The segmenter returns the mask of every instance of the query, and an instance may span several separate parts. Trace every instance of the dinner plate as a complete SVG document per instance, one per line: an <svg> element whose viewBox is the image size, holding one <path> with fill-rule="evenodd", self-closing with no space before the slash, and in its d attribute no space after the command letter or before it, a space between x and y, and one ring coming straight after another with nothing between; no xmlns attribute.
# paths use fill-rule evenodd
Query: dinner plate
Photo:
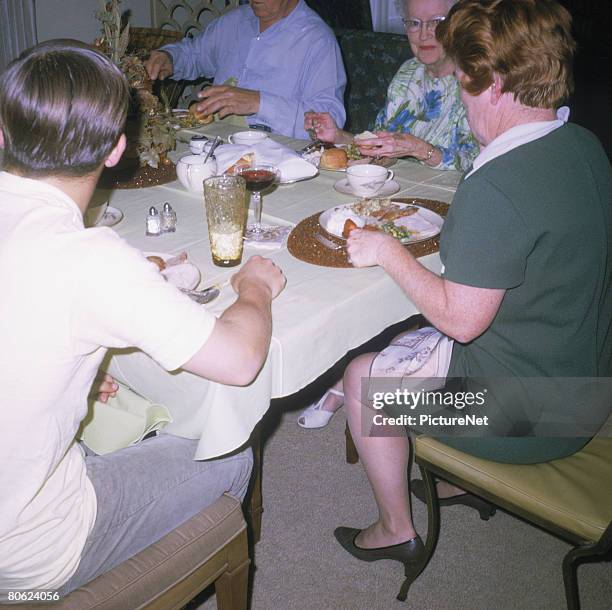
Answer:
<svg viewBox="0 0 612 610"><path fill-rule="evenodd" d="M89 228L94 227L112 227L119 223L123 217L123 212L120 210L110 205L106 207L105 204L87 210L85 216L85 226Z"/></svg>
<svg viewBox="0 0 612 610"><path fill-rule="evenodd" d="M313 178L318 175L319 172L315 166L313 166L314 171L315 172L310 175L294 179L288 180L281 180L277 183L282 186L294 184L302 181L309 180Z"/></svg>
<svg viewBox="0 0 612 610"><path fill-rule="evenodd" d="M402 244L412 244L425 241L439 234L444 221L440 215L415 203L407 203L390 201L386 204L398 210L405 208L416 208L416 213L391 221L395 227L415 231L412 235L399 239ZM337 238L344 239L341 233L348 215L357 216L368 225L379 225L385 222L380 220L366 211L354 207L370 205L374 206L380 199L376 198L333 207L321 213L319 220L320 226L327 232Z"/></svg>
<svg viewBox="0 0 612 610"><path fill-rule="evenodd" d="M180 288L190 290L195 289L200 281L200 271L195 265L188 261L177 265L172 265L160 272L169 282ZM143 256L157 256L166 261L175 255L165 253L153 252L143 252Z"/></svg>
<svg viewBox="0 0 612 610"><path fill-rule="evenodd" d="M173 127L177 130L184 129L190 129L194 130L207 125L211 124L212 120L205 124L189 113L188 109L172 109L172 115L176 122Z"/></svg>
<svg viewBox="0 0 612 610"><path fill-rule="evenodd" d="M375 196L378 197L388 197L395 194L400 190L400 186L398 182L392 179L386 182L381 189ZM334 189L343 194L354 196L359 196L353 190L349 183L347 178L343 178L334 183Z"/></svg>

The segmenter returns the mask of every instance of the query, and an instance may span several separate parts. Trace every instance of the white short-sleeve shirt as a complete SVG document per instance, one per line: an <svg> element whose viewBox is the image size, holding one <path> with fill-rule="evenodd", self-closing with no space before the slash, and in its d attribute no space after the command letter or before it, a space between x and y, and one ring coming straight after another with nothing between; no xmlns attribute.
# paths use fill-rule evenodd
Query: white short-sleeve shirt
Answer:
<svg viewBox="0 0 612 610"><path fill-rule="evenodd" d="M96 497L87 476L83 456L73 438L87 410L87 397L106 349L134 346L145 351L169 371L187 362L210 337L216 318L165 281L154 266L109 228L84 229L80 208L63 192L45 183L0 172L0 592L13 589L54 589L65 583L76 570L82 549L96 517Z"/></svg>

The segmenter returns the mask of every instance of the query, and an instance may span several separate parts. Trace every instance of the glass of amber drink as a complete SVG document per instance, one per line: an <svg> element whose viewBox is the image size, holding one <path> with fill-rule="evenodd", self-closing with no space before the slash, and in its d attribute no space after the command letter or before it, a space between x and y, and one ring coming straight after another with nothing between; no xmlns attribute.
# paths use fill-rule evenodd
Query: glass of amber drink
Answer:
<svg viewBox="0 0 612 610"><path fill-rule="evenodd" d="M204 196L212 259L215 265L223 267L232 267L241 263L243 248L243 241L247 218L248 209L245 180L239 176L219 176L209 178L204 181Z"/></svg>

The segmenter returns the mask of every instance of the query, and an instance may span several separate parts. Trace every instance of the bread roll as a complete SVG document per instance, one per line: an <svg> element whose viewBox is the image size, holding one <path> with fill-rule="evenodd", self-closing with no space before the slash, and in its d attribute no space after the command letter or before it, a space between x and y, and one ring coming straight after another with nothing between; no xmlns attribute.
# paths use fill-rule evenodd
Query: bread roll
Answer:
<svg viewBox="0 0 612 610"><path fill-rule="evenodd" d="M374 133L367 130L363 132L354 136L354 140L359 141L357 140L361 140L377 138L377 135Z"/></svg>
<svg viewBox="0 0 612 610"><path fill-rule="evenodd" d="M348 160L346 151L341 148L330 148L324 150L321 157L319 167L323 169L346 169Z"/></svg>
<svg viewBox="0 0 612 610"><path fill-rule="evenodd" d="M166 267L165 261L160 257L158 256L153 255L145 257L149 260L149 261L155 264L158 268L160 272L164 270Z"/></svg>
<svg viewBox="0 0 612 610"><path fill-rule="evenodd" d="M225 174L231 176L236 175L237 169L244 167L252 167L254 160L254 153L248 153L243 156L225 171Z"/></svg>
<svg viewBox="0 0 612 610"><path fill-rule="evenodd" d="M357 224L351 219L347 219L345 222L344 227L342 232L342 236L347 240L349 236L351 231L359 228Z"/></svg>
<svg viewBox="0 0 612 610"><path fill-rule="evenodd" d="M205 125L213 122L214 118L213 114L206 115L208 114L199 113L197 110L197 102L193 102L189 107L189 113L195 118L202 124Z"/></svg>

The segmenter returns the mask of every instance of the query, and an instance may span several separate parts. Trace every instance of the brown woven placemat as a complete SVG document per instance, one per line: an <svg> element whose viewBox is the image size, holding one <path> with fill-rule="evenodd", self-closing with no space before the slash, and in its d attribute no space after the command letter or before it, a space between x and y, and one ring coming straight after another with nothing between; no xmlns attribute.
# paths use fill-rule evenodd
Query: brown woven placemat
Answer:
<svg viewBox="0 0 612 610"><path fill-rule="evenodd" d="M169 164L160 164L158 168L154 168L147 165L143 167L137 166L119 169L105 169L101 176L99 185L103 188L116 189L132 189L143 188L165 184L177 179L176 168L173 162Z"/></svg>
<svg viewBox="0 0 612 610"><path fill-rule="evenodd" d="M344 246L345 242L325 232L319 224L320 212L303 220L293 229L288 238L287 244L289 252L296 258L305 262L321 266L343 268L353 267L348 261L345 247L334 251L323 245L313 237L319 232L335 243ZM413 203L429 209L445 218L449 207L447 203L439 201L420 198L394 198L393 201L405 203ZM439 235L427 240L406 246L416 258L437 252L439 248Z"/></svg>

